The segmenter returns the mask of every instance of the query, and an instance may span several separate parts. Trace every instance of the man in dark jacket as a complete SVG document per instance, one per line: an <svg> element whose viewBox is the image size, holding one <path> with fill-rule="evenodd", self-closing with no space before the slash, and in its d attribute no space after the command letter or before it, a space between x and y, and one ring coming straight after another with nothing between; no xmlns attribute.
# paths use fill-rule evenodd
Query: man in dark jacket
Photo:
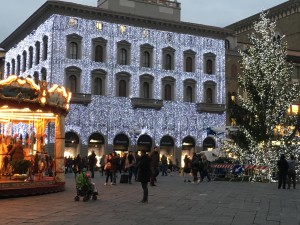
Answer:
<svg viewBox="0 0 300 225"><path fill-rule="evenodd" d="M283 154L281 154L280 158L277 162L278 170L278 189L280 189L282 184L284 190L286 187L286 180L289 167L287 160L285 159L285 155Z"/></svg>
<svg viewBox="0 0 300 225"><path fill-rule="evenodd" d="M156 178L159 172L159 168L158 170L159 164L159 157L158 148L155 146L153 149L153 150L150 155L151 161L151 170L152 174L151 172L150 186L156 186L154 182L156 181Z"/></svg>
<svg viewBox="0 0 300 225"><path fill-rule="evenodd" d="M90 177L94 178L94 170L97 162L96 155L94 151L92 151L92 152L88 157L89 168L92 174L91 174L92 176Z"/></svg>
<svg viewBox="0 0 300 225"><path fill-rule="evenodd" d="M143 197L142 201L139 202L143 203L148 203L148 183L151 175L150 164L151 158L147 155L145 150L143 150L141 151L141 155L138 165L137 163L138 173L138 181L140 181L143 189Z"/></svg>

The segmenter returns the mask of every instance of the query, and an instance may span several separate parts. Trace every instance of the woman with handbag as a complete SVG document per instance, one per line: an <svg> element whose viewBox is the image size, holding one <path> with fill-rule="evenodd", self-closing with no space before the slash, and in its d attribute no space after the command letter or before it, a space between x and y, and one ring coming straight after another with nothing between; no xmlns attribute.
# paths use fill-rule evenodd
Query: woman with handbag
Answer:
<svg viewBox="0 0 300 225"><path fill-rule="evenodd" d="M107 185L109 179L109 177L112 185L112 179L111 166L111 162L112 156L110 153L105 160L105 164L104 169L106 177L106 181L104 185Z"/></svg>

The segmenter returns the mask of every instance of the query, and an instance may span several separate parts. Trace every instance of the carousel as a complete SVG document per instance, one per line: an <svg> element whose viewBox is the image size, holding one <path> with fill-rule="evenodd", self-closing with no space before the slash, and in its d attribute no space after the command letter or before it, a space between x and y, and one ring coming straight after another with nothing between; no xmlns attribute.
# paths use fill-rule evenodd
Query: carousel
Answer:
<svg viewBox="0 0 300 225"><path fill-rule="evenodd" d="M71 92L63 87L55 84L48 88L48 82L40 81L36 84L31 78L25 78L12 75L5 80L0 80L0 170L0 197L30 195L49 193L61 191L65 189L65 173L64 159L65 137L65 118L68 112ZM49 126L53 127L53 140L54 144L51 154L46 150L49 143Z"/></svg>

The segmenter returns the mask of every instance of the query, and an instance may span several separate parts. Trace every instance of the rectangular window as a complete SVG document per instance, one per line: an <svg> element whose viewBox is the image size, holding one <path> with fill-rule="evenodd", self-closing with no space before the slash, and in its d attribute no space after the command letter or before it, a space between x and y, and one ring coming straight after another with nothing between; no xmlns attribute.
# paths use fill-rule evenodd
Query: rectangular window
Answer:
<svg viewBox="0 0 300 225"><path fill-rule="evenodd" d="M102 22L98 21L96 23L96 29L97 31L101 31L103 29L103 25Z"/></svg>

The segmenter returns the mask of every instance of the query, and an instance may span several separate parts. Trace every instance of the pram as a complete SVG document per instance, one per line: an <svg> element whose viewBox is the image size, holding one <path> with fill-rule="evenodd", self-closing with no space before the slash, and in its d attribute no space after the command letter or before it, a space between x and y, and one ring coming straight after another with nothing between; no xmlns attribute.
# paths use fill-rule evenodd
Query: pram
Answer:
<svg viewBox="0 0 300 225"><path fill-rule="evenodd" d="M91 199L91 196L93 200L97 200L97 198L98 192L96 188L95 183L91 182L90 174L86 174L85 172L81 172L76 178L75 176L77 194L74 199L75 201L79 201L81 196L82 198L83 196L83 201L87 201Z"/></svg>

